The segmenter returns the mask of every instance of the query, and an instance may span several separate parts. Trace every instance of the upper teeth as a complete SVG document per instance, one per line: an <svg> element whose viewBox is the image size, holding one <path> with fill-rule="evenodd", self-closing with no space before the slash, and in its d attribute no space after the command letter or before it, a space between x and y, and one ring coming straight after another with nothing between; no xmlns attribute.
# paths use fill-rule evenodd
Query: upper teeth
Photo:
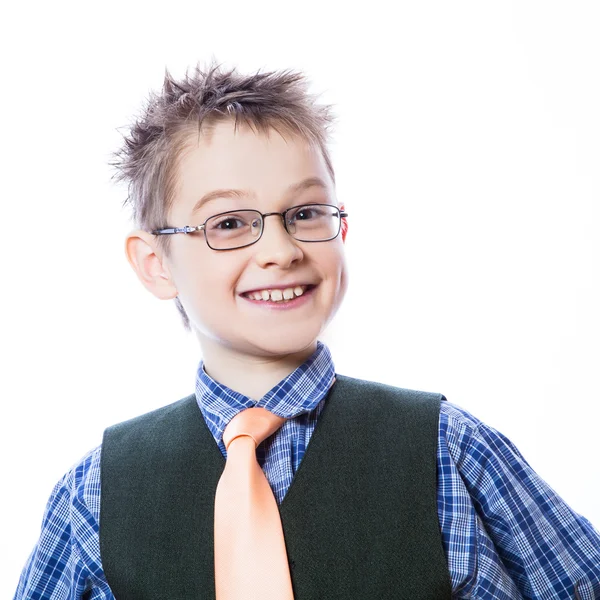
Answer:
<svg viewBox="0 0 600 600"><path fill-rule="evenodd" d="M292 288L268 290L263 290L252 292L245 294L250 298L255 300L274 301L276 302L284 300L289 300L297 296L301 296L305 291L307 286L303 285Z"/></svg>

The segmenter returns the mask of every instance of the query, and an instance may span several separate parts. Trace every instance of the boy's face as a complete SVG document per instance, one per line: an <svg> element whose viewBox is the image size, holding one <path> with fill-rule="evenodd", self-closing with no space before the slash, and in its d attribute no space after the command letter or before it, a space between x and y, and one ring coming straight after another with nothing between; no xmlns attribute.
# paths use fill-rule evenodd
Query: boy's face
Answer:
<svg viewBox="0 0 600 600"><path fill-rule="evenodd" d="M259 241L249 246L227 251L216 251L208 247L201 231L190 235L180 234L172 236L170 256L162 261L206 353L214 345L245 354L265 357L300 352L312 346L340 306L348 286L342 236L329 241L309 243L295 240L286 231L280 217L265 217L263 234ZM196 225L221 212L242 209L256 209L262 213L279 212L296 205L318 203L338 205L333 184L320 151L298 137L285 134L285 139L272 129L269 135L257 133L243 124L234 133L233 120L218 123L198 140L197 132L192 133L178 165L177 187L169 221L170 226ZM248 300L242 294L248 291L303 284L316 285L315 289L296 307L283 310ZM239 197L218 197L207 202L194 211L195 204L210 191L239 189ZM302 182L317 179L323 182L295 192L289 190Z"/></svg>

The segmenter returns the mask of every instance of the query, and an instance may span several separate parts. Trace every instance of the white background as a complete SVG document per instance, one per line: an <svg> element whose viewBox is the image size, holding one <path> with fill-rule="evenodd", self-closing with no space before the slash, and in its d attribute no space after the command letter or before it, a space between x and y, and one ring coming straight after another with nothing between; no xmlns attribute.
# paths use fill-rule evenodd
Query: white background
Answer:
<svg viewBox="0 0 600 600"><path fill-rule="evenodd" d="M345 303L326 336L339 373L441 393L509 436L543 478L578 511L600 527L598 452L600 252L598 233L600 178L600 14L598 2L342 2L242 2L206 3L14 3L2 12L2 86L1 339L2 460L0 596L12 597L20 571L38 535L45 504L55 482L80 456L99 443L104 427L190 394L200 353L193 337L184 332L173 304L156 300L143 289L125 261L123 239L130 227L127 210L120 208L126 191L110 183L109 156L120 144L118 128L126 125L150 90L160 85L165 66L178 75L197 60L217 59L245 70L293 68L307 72L324 101L335 102L340 119L333 151L339 195L350 213L347 246L351 283Z"/></svg>

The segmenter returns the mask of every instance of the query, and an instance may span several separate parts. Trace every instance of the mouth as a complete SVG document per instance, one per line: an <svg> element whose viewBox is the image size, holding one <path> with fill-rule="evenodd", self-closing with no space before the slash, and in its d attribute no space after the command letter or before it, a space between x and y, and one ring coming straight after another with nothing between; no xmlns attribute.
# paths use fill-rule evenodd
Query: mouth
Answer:
<svg viewBox="0 0 600 600"><path fill-rule="evenodd" d="M241 297L256 305L272 308L290 308L298 306L308 301L313 295L317 285L308 284L285 288L269 288L262 290L257 290L240 294Z"/></svg>

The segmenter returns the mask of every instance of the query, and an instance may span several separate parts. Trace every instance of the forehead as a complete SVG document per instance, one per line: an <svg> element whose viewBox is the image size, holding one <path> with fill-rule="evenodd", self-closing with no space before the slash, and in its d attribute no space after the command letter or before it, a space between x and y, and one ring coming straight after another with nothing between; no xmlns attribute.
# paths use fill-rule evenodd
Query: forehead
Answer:
<svg viewBox="0 0 600 600"><path fill-rule="evenodd" d="M322 154L316 145L311 144L300 136L271 128L266 132L259 132L243 123L235 129L233 119L213 124L199 135L196 129L186 138L176 169L176 182L171 214L183 218L190 215L200 199L219 190L234 190L238 192L222 202L251 202L254 208L276 207L287 201L293 187L308 179L320 179L325 186L312 186L319 189L323 200L334 195L333 183Z"/></svg>

